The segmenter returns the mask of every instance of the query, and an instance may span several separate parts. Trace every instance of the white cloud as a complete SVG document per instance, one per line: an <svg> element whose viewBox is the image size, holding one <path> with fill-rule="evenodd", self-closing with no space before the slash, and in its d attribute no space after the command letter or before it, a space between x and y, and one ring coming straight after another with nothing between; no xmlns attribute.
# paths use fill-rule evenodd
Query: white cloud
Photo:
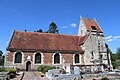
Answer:
<svg viewBox="0 0 120 80"><path fill-rule="evenodd" d="M8 41L5 43L8 44L10 42Z"/></svg>
<svg viewBox="0 0 120 80"><path fill-rule="evenodd" d="M73 23L69 25L73 28L77 27L76 26L76 25L77 24Z"/></svg>
<svg viewBox="0 0 120 80"><path fill-rule="evenodd" d="M106 40L106 42L112 42L113 40L114 39L110 39Z"/></svg>
<svg viewBox="0 0 120 80"><path fill-rule="evenodd" d="M65 28L68 28L68 26L62 26L63 30Z"/></svg>
<svg viewBox="0 0 120 80"><path fill-rule="evenodd" d="M110 36L112 35L109 36L104 38L106 42L119 41L120 41L120 36Z"/></svg>
<svg viewBox="0 0 120 80"><path fill-rule="evenodd" d="M104 39L109 39L113 37L111 36L107 36L109 37L105 37Z"/></svg>
<svg viewBox="0 0 120 80"><path fill-rule="evenodd" d="M120 36L115 36L112 38L116 39L120 38Z"/></svg>

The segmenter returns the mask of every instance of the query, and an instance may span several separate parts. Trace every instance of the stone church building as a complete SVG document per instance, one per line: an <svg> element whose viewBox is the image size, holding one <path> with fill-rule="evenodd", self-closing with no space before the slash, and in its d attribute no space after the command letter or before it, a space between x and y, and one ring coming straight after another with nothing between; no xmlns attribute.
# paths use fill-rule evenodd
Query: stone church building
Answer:
<svg viewBox="0 0 120 80"><path fill-rule="evenodd" d="M14 31L9 42L5 59L5 67L16 67L27 71L36 69L38 66L43 65L47 65L56 66L57 68L61 68L65 69L69 74L75 65L76 66L80 67L83 71L87 72L92 71L103 71L109 67L111 67L110 55L108 54L107 53L107 52L104 39L104 35L102 30L95 19L91 20L93 19L83 18L81 17L78 31L78 35L74 36L75 35L56 34L48 33L27 32L18 31Z"/></svg>

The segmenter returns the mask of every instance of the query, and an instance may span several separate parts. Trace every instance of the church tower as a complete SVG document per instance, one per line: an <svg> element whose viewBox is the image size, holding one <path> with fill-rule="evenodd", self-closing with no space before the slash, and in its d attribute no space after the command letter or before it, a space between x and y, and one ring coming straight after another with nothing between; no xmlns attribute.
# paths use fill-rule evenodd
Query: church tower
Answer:
<svg viewBox="0 0 120 80"><path fill-rule="evenodd" d="M103 32L99 25L98 24L95 18L94 19L94 20L87 18L82 18L82 16L80 16L80 22L79 26L78 33L79 36L83 36L91 32L97 33L101 33L102 35Z"/></svg>
<svg viewBox="0 0 120 80"><path fill-rule="evenodd" d="M83 41L85 41L85 45L84 43L81 47L84 48L84 55L86 56L84 56L86 60L85 60L86 62L85 63L93 65L95 64L91 63L92 62L96 60L96 64L101 64L99 65L104 66L102 65L103 63L105 67L105 64L107 68L109 64L110 65L109 63L108 65L108 61L107 50L105 44L104 36L103 32L101 28L94 17L94 19L84 18L81 17L83 16L80 16L80 22L78 30L78 36L83 36L83 37L87 35L88 36L86 40Z"/></svg>

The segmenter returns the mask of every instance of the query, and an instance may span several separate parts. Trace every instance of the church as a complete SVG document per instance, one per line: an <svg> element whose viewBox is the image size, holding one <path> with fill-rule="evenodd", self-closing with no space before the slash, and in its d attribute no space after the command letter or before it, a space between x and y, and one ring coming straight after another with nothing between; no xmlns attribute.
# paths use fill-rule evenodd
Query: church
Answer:
<svg viewBox="0 0 120 80"><path fill-rule="evenodd" d="M46 33L28 32L18 31L13 31L12 35L9 42L7 49L6 48L7 51L5 59L5 67L14 67L19 68L22 70L31 71L29 70L34 70L39 66L43 65L47 65L56 66L56 68L62 68L66 70L66 72L70 73L72 68L73 69L76 66L81 68L84 72L97 71L103 71L109 68L110 67L112 67L109 53L107 53L107 49L105 44L103 31L95 19L84 18L80 17L80 21L78 31L78 35L74 36L75 35L58 34Z"/></svg>

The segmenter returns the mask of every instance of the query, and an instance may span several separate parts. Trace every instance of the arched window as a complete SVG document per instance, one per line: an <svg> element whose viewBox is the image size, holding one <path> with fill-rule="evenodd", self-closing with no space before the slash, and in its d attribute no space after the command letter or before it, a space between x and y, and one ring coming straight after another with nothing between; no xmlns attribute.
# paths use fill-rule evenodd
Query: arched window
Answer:
<svg viewBox="0 0 120 80"><path fill-rule="evenodd" d="M15 55L15 63L22 63L22 53L20 52L16 52Z"/></svg>
<svg viewBox="0 0 120 80"><path fill-rule="evenodd" d="M59 64L60 62L60 57L59 53L56 53L54 56L54 64Z"/></svg>
<svg viewBox="0 0 120 80"><path fill-rule="evenodd" d="M79 54L75 54L75 63L79 63Z"/></svg>
<svg viewBox="0 0 120 80"><path fill-rule="evenodd" d="M36 53L35 56L35 64L39 63L40 65L41 61L41 54L40 53Z"/></svg>

